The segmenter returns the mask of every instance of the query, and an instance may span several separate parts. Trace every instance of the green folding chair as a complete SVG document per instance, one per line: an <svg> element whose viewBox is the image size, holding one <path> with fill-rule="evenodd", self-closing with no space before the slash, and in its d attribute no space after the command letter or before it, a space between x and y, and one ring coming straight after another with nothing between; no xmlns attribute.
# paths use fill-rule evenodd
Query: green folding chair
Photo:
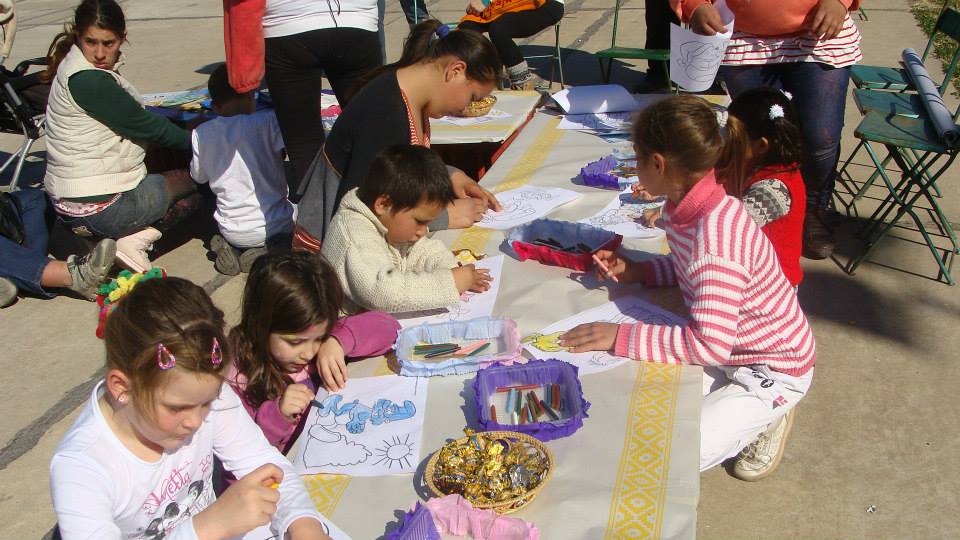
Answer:
<svg viewBox="0 0 960 540"><path fill-rule="evenodd" d="M651 61L660 61L664 68L666 76L666 80L670 81L669 68L670 49L649 49L617 46L617 37L620 8L622 4L621 0L616 0L611 47L596 52L604 82L608 83L612 73L613 61L617 59L635 59ZM604 69L604 60L608 61Z"/></svg>
<svg viewBox="0 0 960 540"><path fill-rule="evenodd" d="M851 80L857 88L866 89L876 89L900 91L914 90L913 85L903 68L888 67L867 65L853 65L850 71ZM945 3L923 52L921 58L924 63L932 50L938 34L944 34L956 41L960 35L960 14L954 8L947 8ZM939 89L942 96L952 77L957 65L958 56L955 52Z"/></svg>
<svg viewBox="0 0 960 540"><path fill-rule="evenodd" d="M960 252L960 245L950 222L941 210L934 192L937 181L957 157L957 149L949 148L942 143L933 125L926 116L916 118L900 115L888 115L875 111L869 111L855 130L855 136L863 142L880 144L887 150L887 157L882 160L871 143L864 146L888 192L858 234L864 243L864 249L849 260L843 270L853 276L858 266L867 259L875 247L905 216L909 216L939 266L938 280L942 279L952 286L955 282L951 274L953 258ZM924 201L938 236L949 239L950 249L940 248L935 242L928 225L918 212L919 201ZM902 172L898 183L892 180L884 164L893 161Z"/></svg>

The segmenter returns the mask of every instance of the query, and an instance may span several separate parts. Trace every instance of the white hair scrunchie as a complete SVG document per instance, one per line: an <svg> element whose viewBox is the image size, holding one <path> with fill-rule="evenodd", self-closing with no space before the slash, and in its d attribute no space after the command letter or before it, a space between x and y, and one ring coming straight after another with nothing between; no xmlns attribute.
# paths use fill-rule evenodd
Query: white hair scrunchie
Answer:
<svg viewBox="0 0 960 540"><path fill-rule="evenodd" d="M792 101L793 97L793 95L789 92L785 90L780 90L787 99Z"/></svg>
<svg viewBox="0 0 960 540"><path fill-rule="evenodd" d="M782 106L778 104L774 104L770 106L769 115L770 121L780 118L784 118L785 114L784 110Z"/></svg>

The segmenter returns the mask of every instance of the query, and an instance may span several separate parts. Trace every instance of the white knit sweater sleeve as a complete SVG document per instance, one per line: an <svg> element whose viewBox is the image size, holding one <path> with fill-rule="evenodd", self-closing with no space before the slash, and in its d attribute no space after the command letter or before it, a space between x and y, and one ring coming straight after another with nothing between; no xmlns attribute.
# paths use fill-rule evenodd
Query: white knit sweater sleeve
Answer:
<svg viewBox="0 0 960 540"><path fill-rule="evenodd" d="M340 277L346 281L351 300L367 309L394 313L432 309L450 306L458 301L459 295L450 267L445 264L443 259L418 256L408 258L404 267L398 268L387 251L376 249L359 249L356 244L346 250L344 265L344 275Z"/></svg>

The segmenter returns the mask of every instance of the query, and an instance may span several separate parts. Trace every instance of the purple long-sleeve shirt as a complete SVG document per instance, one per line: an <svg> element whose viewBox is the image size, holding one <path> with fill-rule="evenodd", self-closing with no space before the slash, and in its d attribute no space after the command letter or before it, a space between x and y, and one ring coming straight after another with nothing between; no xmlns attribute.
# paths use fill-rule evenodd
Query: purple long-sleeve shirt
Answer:
<svg viewBox="0 0 960 540"><path fill-rule="evenodd" d="M393 347L401 325L391 315L376 311L371 311L338 320L330 336L338 340L347 358L362 358L382 355ZM243 405L263 432L269 442L281 451L286 451L292 436L296 431L301 418L297 417L292 422L282 415L279 408L280 397L261 403L259 407L253 407L247 398L245 390L247 383L247 377L238 371L234 363L226 379L241 398ZM317 388L313 381L313 377L316 373L316 363L311 361L302 371L289 375L294 383L303 384L316 393Z"/></svg>

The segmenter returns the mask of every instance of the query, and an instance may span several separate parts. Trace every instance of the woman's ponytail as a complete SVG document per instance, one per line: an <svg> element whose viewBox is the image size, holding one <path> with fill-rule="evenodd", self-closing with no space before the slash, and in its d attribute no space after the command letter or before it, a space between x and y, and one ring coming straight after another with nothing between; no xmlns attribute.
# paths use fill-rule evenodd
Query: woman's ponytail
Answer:
<svg viewBox="0 0 960 540"><path fill-rule="evenodd" d="M435 19L428 19L414 26L406 40L399 60L371 71L360 78L350 93L350 98L370 81L385 72L439 59L450 56L462 60L466 65L466 75L469 79L485 83L495 82L499 78L502 68L502 64L494 46L490 41L477 32L470 30L449 29L447 25Z"/></svg>

